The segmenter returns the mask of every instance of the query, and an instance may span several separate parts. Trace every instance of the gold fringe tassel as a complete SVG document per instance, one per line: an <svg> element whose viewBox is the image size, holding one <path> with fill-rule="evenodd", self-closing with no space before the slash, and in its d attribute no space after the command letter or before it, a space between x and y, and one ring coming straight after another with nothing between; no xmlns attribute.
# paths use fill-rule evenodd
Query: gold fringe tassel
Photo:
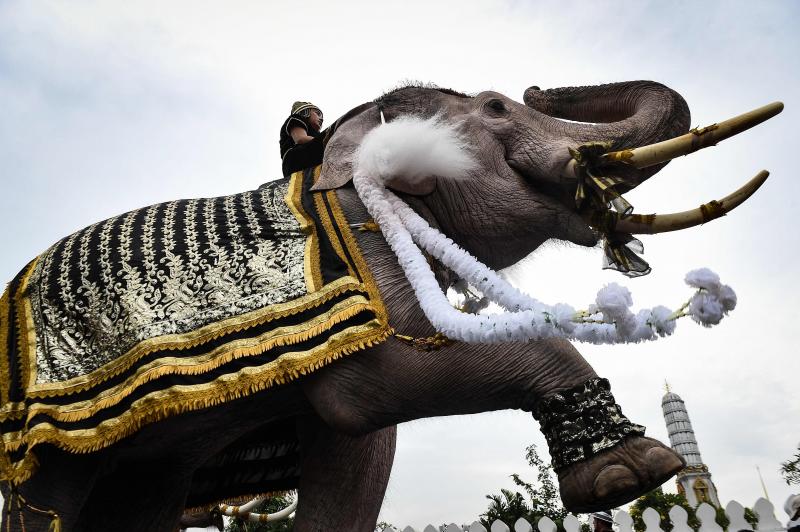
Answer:
<svg viewBox="0 0 800 532"><path fill-rule="evenodd" d="M336 305L328 312L308 322L292 327L287 331L280 329L272 330L257 338L237 341L222 345L210 352L191 360L195 364L180 365L170 364L171 359L158 360L164 365L142 368L117 387L106 391L91 399L67 405L51 405L39 403L31 404L28 408L27 421L40 414L45 414L58 421L71 422L87 419L101 410L115 405L128 396L141 386L165 375L197 375L205 373L240 358L262 354L273 348L301 343L321 334L340 323L371 307L363 296L355 296ZM270 364L280 365L280 357ZM256 345L248 346L249 342L256 342ZM184 362L180 359L172 359L176 362Z"/></svg>
<svg viewBox="0 0 800 532"><path fill-rule="evenodd" d="M302 367L297 367L282 375L271 375L265 379L260 379L261 375L249 375L246 367L236 375L223 376L212 384L216 390L204 389L194 390L189 397L182 397L180 401L166 401L155 392L134 402L130 409L118 417L102 423L95 428L75 431L65 431L48 424L33 426L25 438L28 448L24 461L33 454L31 449L41 443L50 443L72 453L91 453L107 447L136 432L143 426L186 412L214 406L261 391L275 384L282 384L314 371L342 357L383 342L392 331L387 327L380 327L377 321L373 320L378 328L371 327L356 338L337 339L330 351L323 346L315 350L321 352L318 357ZM35 460L21 470L15 463L10 470L4 468L2 478L17 485L25 481L35 470ZM193 388L203 388L205 384Z"/></svg>
<svg viewBox="0 0 800 532"><path fill-rule="evenodd" d="M14 326L13 317L9 316L10 309L9 305L10 297L9 289L7 286L0 298L0 351L0 381L0 400L4 406L8 401L10 382L10 378L8 362L8 354L4 352L5 348L8 344L8 336L9 330Z"/></svg>
<svg viewBox="0 0 800 532"><path fill-rule="evenodd" d="M87 375L54 384L41 384L32 386L26 395L33 398L42 398L68 395L88 390L96 385L116 376L128 369L141 358L155 351L166 349L186 350L207 343L225 335L238 332L317 307L348 291L359 292L364 290L355 278L343 277L326 285L319 293L309 294L291 302L293 306L286 304L277 304L198 329L189 334L168 335L144 341L116 360Z"/></svg>

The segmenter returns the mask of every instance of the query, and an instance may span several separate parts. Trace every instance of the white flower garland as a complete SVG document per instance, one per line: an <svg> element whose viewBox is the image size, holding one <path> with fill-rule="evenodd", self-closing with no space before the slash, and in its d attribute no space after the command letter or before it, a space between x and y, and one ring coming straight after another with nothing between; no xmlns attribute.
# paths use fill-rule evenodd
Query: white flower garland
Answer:
<svg viewBox="0 0 800 532"><path fill-rule="evenodd" d="M542 303L521 292L428 223L384 185L385 180L412 173L417 180L422 172L419 153L434 153L438 154L435 175L442 175L445 168L455 169L459 174L471 167L471 158L453 126L435 117L427 120L405 118L377 127L366 136L358 153L353 180L357 193L379 226L410 283L425 314L436 330L455 340L490 343L559 337L595 343L638 342L672 334L677 317L689 315L704 326L714 325L736 305L736 296L729 286L721 284L717 275L705 268L687 273L686 282L699 290L676 313L662 306L631 312L632 300L629 290L613 282L599 291L594 304L585 311L578 312L571 306L561 303L551 306ZM420 247L507 311L490 315L468 314L455 309L442 291Z"/></svg>

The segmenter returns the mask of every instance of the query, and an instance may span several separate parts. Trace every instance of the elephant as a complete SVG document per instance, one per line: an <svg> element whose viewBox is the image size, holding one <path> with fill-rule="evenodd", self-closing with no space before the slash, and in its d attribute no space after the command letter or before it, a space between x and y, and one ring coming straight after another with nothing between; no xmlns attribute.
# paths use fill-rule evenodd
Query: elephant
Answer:
<svg viewBox="0 0 800 532"><path fill-rule="evenodd" d="M380 333L352 349L344 349L267 386L252 386L218 403L198 401L184 408L153 398L151 412L112 441L94 440L78 451L42 429L40 439L27 441L35 450L35 464L4 486L3 526L15 530L45 530L56 517L62 530L175 531L185 507L213 501L192 496L203 489L220 499L298 488L300 495L294 530L373 531L385 492L394 456L397 424L417 419L512 409L529 411L539 420L550 445L565 508L581 513L621 505L662 484L685 465L681 457L623 417L608 387L569 341L557 338L489 344L439 340L381 231L364 230L371 217L352 184L354 157L364 137L382 123L413 115L456 122L478 165L460 180L428 175L416 180L394 179L387 184L423 218L492 269L506 268L521 260L550 238L592 248L605 233L576 203L576 180L562 177L577 148L602 142L606 152L648 145L687 133L690 122L689 106L677 92L657 82L634 81L595 86L549 89L527 88L522 104L491 90L473 96L433 86L411 85L395 89L346 113L323 133L324 153L321 169L295 174L296 180L309 184L307 210L315 209L323 221L344 221L331 232L332 253L352 258L347 267L375 283L370 296L381 302L369 323L380 322ZM615 191L622 193L640 184L666 165L666 161L640 169L625 165L615 166ZM146 231L168 238L147 214L133 214L99 236L86 236L89 245L125 232L126 219L142 221ZM234 458L255 457L259 452L269 454L280 465L263 473L256 456L249 468L225 469ZM444 290L458 281L451 271L431 259L437 280ZM22 448L7 446L2 455L5 477L17 461ZM31 266L9 288L13 293L38 266ZM285 442L258 447L272 435L288 436ZM569 417L577 402L590 401L578 417ZM575 429L603 439L580 442ZM0 424L5 437L15 421L11 416ZM81 408L99 408L100 394ZM4 378L15 380L16 368L5 368ZM205 473L225 470L225 481ZM20 313L11 294L7 304ZM145 300L131 300L130 305L145 305ZM171 213L169 205L157 213Z"/></svg>

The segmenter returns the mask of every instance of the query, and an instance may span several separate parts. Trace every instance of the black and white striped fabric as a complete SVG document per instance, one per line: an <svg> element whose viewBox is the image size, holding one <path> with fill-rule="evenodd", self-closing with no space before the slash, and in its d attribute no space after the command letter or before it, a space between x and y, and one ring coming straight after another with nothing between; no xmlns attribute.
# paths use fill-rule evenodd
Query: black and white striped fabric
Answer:
<svg viewBox="0 0 800 532"><path fill-rule="evenodd" d="M320 173L316 167L252 191L219 198L172 201L137 210L98 223L64 238L35 259L10 283L0 302L0 430L3 440L0 456L1 477L19 484L34 473L33 447L44 442L75 452L91 452L108 446L148 424L177 414L229 401L306 374L344 355L384 340L390 331L382 301L333 192L308 192ZM274 456L290 454L293 443L262 441ZM197 500L243 495L209 491Z"/></svg>

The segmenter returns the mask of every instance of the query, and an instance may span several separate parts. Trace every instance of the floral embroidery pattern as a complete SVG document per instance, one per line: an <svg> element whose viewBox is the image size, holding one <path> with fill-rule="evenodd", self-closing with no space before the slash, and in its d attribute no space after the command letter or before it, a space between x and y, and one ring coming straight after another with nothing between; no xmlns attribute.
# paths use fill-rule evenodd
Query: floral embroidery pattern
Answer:
<svg viewBox="0 0 800 532"><path fill-rule="evenodd" d="M174 201L140 209L103 221L61 240L43 254L29 282L31 309L36 328L37 383L59 382L90 373L125 353L143 340L169 334L185 333L214 322L274 304L288 301L306 293L303 269L305 234L284 200L288 185L286 180L270 183L257 190L220 198Z"/></svg>

